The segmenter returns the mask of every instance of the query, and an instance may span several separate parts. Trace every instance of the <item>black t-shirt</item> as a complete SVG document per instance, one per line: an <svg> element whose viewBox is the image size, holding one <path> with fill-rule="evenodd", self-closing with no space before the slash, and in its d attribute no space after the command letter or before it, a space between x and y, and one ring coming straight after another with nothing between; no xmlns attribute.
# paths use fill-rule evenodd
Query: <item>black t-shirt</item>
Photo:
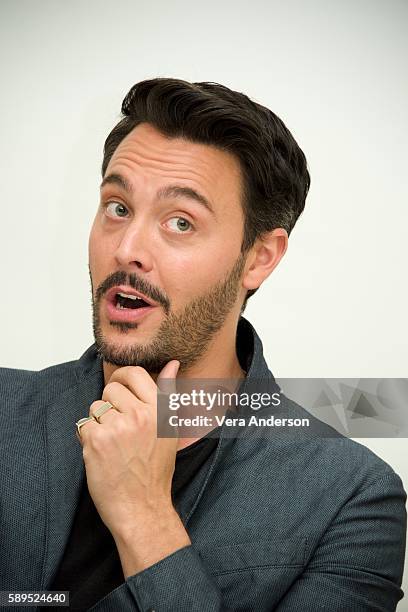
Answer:
<svg viewBox="0 0 408 612"><path fill-rule="evenodd" d="M48 590L59 591L70 591L70 610L87 610L106 595L119 586L125 581L118 552L112 535L101 519L89 494L85 478L82 488L76 514L68 543L62 560L52 585ZM218 440L212 431L208 436L204 437L187 447L178 451L176 457L176 462L172 485L172 494L173 500L182 490L185 485L192 479L216 448ZM43 607L43 611L51 609Z"/></svg>

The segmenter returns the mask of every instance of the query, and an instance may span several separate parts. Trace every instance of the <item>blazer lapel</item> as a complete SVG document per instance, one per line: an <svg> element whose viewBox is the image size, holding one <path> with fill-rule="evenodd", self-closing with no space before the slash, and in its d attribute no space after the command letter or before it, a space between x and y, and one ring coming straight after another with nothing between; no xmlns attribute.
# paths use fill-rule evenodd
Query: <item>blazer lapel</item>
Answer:
<svg viewBox="0 0 408 612"><path fill-rule="evenodd" d="M104 386L102 362L96 354L95 345L92 345L77 362L76 377L76 384L67 389L48 406L46 420L47 472L47 489L48 493L47 516L48 535L47 533L45 560L42 579L42 588L45 590L49 588L61 560L70 534L85 473L81 446L77 438L75 422L89 414L89 408L93 401L101 398Z"/></svg>

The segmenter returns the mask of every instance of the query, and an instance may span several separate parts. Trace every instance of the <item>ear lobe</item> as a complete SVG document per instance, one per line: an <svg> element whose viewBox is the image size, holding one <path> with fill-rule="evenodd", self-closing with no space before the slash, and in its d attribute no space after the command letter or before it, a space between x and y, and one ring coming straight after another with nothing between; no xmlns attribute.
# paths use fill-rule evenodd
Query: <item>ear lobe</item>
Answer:
<svg viewBox="0 0 408 612"><path fill-rule="evenodd" d="M248 290L258 288L262 283L271 273L278 264L287 250L288 242L288 236L286 230L282 228L277 228L258 239L252 249L252 253L248 258L253 260L242 280L242 286Z"/></svg>

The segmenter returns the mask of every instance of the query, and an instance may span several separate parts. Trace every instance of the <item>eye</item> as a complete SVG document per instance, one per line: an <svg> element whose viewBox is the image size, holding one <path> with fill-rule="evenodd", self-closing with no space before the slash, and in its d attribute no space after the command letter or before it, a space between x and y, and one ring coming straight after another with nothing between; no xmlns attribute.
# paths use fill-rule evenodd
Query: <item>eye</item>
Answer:
<svg viewBox="0 0 408 612"><path fill-rule="evenodd" d="M169 222L170 228L174 231L178 232L179 233L186 233L189 229L193 227L191 223L186 219L182 217L174 217L169 220Z"/></svg>
<svg viewBox="0 0 408 612"><path fill-rule="evenodd" d="M109 212L110 216L117 217L122 217L126 216L127 210L127 209L123 204L119 202L112 201L107 203L105 207L108 212Z"/></svg>

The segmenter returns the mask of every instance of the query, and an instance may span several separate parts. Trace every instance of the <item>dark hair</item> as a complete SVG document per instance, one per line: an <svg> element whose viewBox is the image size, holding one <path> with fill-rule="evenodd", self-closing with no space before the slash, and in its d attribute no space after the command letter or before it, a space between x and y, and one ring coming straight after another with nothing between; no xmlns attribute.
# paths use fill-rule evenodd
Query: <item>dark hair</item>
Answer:
<svg viewBox="0 0 408 612"><path fill-rule="evenodd" d="M243 180L242 203L245 221L241 253L245 254L253 245L257 238L279 227L284 228L289 235L305 205L305 201L310 185L310 179L305 156L293 137L280 118L267 108L253 101L244 94L212 82L192 83L174 78L156 78L139 82L131 88L122 103L122 119L111 131L105 142L102 172L104 176L111 157L122 140L140 123L147 122L168 137L182 137L194 142L211 145L234 154L240 163ZM245 309L247 300L257 289L248 290L241 312Z"/></svg>

